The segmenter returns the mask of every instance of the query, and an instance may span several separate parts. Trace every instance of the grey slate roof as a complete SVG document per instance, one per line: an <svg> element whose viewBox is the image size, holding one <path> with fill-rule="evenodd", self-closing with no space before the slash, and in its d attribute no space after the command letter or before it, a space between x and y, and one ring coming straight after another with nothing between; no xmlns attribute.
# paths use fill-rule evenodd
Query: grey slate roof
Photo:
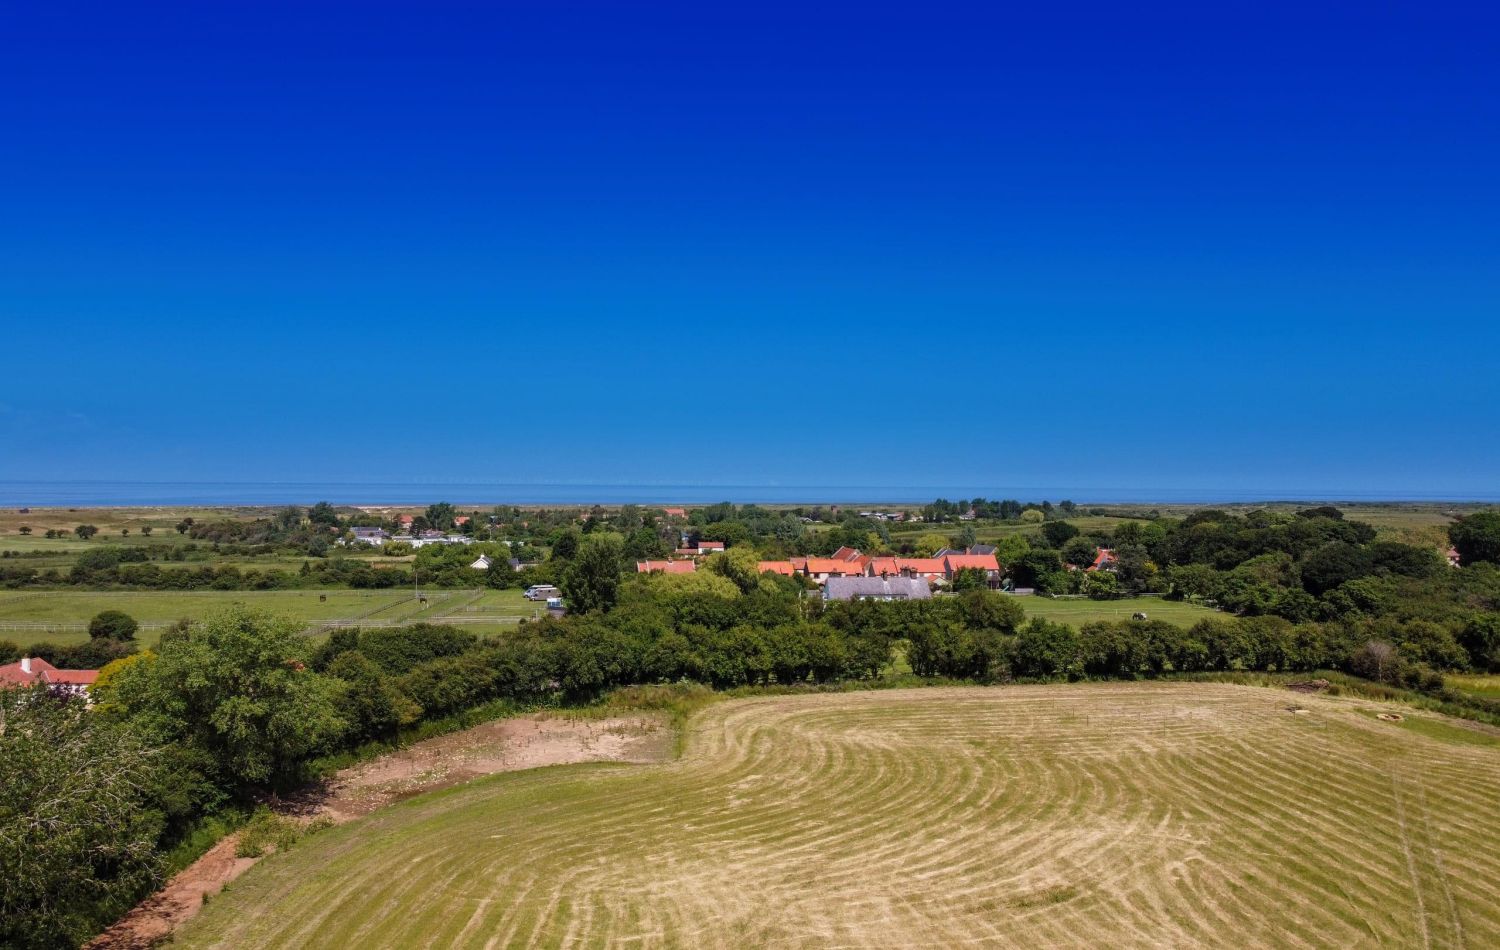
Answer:
<svg viewBox="0 0 1500 950"><path fill-rule="evenodd" d="M926 599L931 598L931 590L927 580L920 578L890 577L830 577L826 583L823 596L828 600L847 600L864 598L897 600Z"/></svg>

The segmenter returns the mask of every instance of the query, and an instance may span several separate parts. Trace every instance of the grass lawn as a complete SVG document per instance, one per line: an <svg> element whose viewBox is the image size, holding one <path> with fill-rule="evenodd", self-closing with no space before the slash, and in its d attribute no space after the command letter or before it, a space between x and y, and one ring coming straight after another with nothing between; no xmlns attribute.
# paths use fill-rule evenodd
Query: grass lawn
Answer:
<svg viewBox="0 0 1500 950"><path fill-rule="evenodd" d="M1118 683L903 690L746 698L715 703L690 717L681 759L657 765L574 765L510 773L418 796L308 838L262 861L207 905L173 940L183 948L620 946L665 947L1094 947L1103 945L1251 947L1500 946L1500 749L1365 718L1354 700L1224 684Z"/></svg>
<svg viewBox="0 0 1500 950"><path fill-rule="evenodd" d="M1185 628L1206 617L1227 616L1220 612L1206 607L1154 597L1142 597L1103 601L1083 599L1073 600L1059 600L1038 596L1017 597L1029 616L1037 616L1053 621L1064 622L1076 627L1089 622L1104 620L1129 620L1136 612L1144 612L1152 620L1163 620Z"/></svg>

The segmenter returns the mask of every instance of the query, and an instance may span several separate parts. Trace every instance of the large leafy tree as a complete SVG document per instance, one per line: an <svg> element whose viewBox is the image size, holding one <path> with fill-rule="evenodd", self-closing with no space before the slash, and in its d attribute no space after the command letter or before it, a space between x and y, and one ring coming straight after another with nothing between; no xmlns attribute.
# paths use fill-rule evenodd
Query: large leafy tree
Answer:
<svg viewBox="0 0 1500 950"><path fill-rule="evenodd" d="M156 846L165 819L156 804L161 773L159 756L131 727L91 713L81 699L50 694L43 688L0 691L0 789L0 946L22 948L76 947L158 881L162 869Z"/></svg>
<svg viewBox="0 0 1500 950"><path fill-rule="evenodd" d="M164 740L181 742L205 754L223 778L238 786L267 784L290 778L303 760L327 748L349 728L339 711L344 685L338 680L321 676L305 666L307 643L297 623L236 604L211 616L181 636L162 640L156 660L119 679L108 700L128 718Z"/></svg>
<svg viewBox="0 0 1500 950"><path fill-rule="evenodd" d="M1500 563L1500 511L1484 511L1467 516L1449 528L1449 537L1460 558L1460 563L1466 566L1482 561Z"/></svg>
<svg viewBox="0 0 1500 950"><path fill-rule="evenodd" d="M623 565L623 546L617 535L596 533L590 535L580 544L576 555L563 573L561 584L570 611L584 613L594 610L607 610L614 606L617 599Z"/></svg>

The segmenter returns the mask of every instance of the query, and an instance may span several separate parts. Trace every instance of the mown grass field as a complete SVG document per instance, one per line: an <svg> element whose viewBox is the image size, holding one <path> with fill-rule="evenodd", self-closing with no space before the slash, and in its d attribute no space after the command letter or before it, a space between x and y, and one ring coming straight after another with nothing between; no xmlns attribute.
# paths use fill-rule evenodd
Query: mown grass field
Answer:
<svg viewBox="0 0 1500 950"><path fill-rule="evenodd" d="M1149 619L1166 621L1187 628L1205 617L1226 616L1212 609L1183 602L1165 600L1158 597L1142 597L1103 601L1084 599L1069 599L1059 600L1037 595L1017 598L1029 615L1077 626L1094 621L1129 620L1137 611L1146 613Z"/></svg>
<svg viewBox="0 0 1500 950"><path fill-rule="evenodd" d="M505 775L418 797L310 838L260 864L207 905L176 940L183 947L641 946L645 947L996 946L1500 946L1500 746L1453 741L1364 715L1370 703L1224 684L1094 684L1090 685L918 690L742 699L713 705L690 719L682 759L656 766L569 766Z"/></svg>
<svg viewBox="0 0 1500 950"><path fill-rule="evenodd" d="M182 618L199 619L215 609L238 601L307 623L311 627L327 624L379 626L418 621L453 623L478 634L498 632L535 613L536 606L524 600L519 590L424 590L428 605L417 604L409 588L376 591L332 590L193 592L121 591L0 591L0 638L24 645L45 642L69 645L85 642L88 619L106 609L122 609L142 625L138 638L145 646L155 642L161 629Z"/></svg>

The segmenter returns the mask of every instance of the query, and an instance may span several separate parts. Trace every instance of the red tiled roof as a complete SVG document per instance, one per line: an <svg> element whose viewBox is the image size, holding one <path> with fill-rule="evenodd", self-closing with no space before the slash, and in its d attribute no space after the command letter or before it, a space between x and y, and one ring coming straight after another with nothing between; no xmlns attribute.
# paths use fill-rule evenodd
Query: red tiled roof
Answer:
<svg viewBox="0 0 1500 950"><path fill-rule="evenodd" d="M726 546L724 541L716 541L700 540L698 544L699 550L712 549L724 550Z"/></svg>
<svg viewBox="0 0 1500 950"><path fill-rule="evenodd" d="M830 558L808 558L804 569L811 574L836 574L849 575L863 573L861 567L845 560Z"/></svg>
<svg viewBox="0 0 1500 950"><path fill-rule="evenodd" d="M899 570L920 574L943 575L946 570L943 559L931 558L897 558Z"/></svg>
<svg viewBox="0 0 1500 950"><path fill-rule="evenodd" d="M977 568L988 571L996 571L1000 569L997 559L992 553L987 555L948 555L946 559L949 571L956 572L961 569Z"/></svg>
<svg viewBox="0 0 1500 950"><path fill-rule="evenodd" d="M686 511L682 508L664 508L664 515L668 517L686 517Z"/></svg>
<svg viewBox="0 0 1500 950"><path fill-rule="evenodd" d="M693 573L697 566L691 561L658 560L637 561L637 573L661 572L673 574Z"/></svg>
<svg viewBox="0 0 1500 950"><path fill-rule="evenodd" d="M808 559L804 557L790 557L790 562L795 570L805 570Z"/></svg>
<svg viewBox="0 0 1500 950"><path fill-rule="evenodd" d="M16 685L31 685L39 682L62 685L90 685L97 679L98 670L78 670L58 669L41 658L30 658L31 672L27 674L20 661L0 667L0 683Z"/></svg>
<svg viewBox="0 0 1500 950"><path fill-rule="evenodd" d="M1095 560L1088 570L1097 570L1116 560L1112 549L1098 547Z"/></svg>
<svg viewBox="0 0 1500 950"><path fill-rule="evenodd" d="M761 573L771 572L787 576L791 576L795 573L795 569L791 561L760 561L758 565L758 571Z"/></svg>
<svg viewBox="0 0 1500 950"><path fill-rule="evenodd" d="M45 674L45 680L49 683L76 685L91 685L96 681L99 674L98 670L68 670L56 669Z"/></svg>
<svg viewBox="0 0 1500 950"><path fill-rule="evenodd" d="M872 576L892 576L900 574L899 559L892 557L873 557L867 566L867 572Z"/></svg>
<svg viewBox="0 0 1500 950"><path fill-rule="evenodd" d="M852 561L860 557L861 553L858 549L847 546L842 546L833 553L832 558L837 560Z"/></svg>

